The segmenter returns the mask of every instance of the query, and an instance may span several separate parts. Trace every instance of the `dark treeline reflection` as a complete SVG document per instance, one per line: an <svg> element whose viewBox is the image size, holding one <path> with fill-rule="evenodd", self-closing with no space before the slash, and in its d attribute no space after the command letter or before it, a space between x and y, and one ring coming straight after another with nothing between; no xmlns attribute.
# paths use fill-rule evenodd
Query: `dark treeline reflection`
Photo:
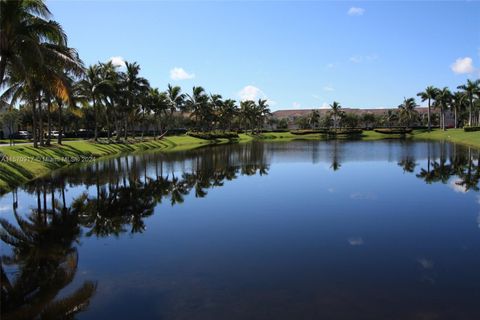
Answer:
<svg viewBox="0 0 480 320"><path fill-rule="evenodd" d="M427 152L426 164L420 167L413 156L404 156L397 164L403 168L404 172L415 173L417 177L423 180L428 184L439 182L445 184L449 182L452 177L456 177L453 183L465 192L470 190L479 191L480 167L480 151L472 148L446 143L441 143L437 144L426 144ZM419 169L416 173L417 166Z"/></svg>
<svg viewBox="0 0 480 320"><path fill-rule="evenodd" d="M156 206L160 203L175 205L183 203L188 195L200 198L206 197L210 189L220 186L243 175L266 175L273 155L286 161L296 152L298 158L319 162L326 162L333 171L342 170L357 155L364 160L377 157L375 145L343 143L335 141L327 143L305 142L294 144L270 144L258 143L229 145L172 153L148 153L111 158L58 171L46 178L37 180L8 195L12 200L13 215L8 219L0 218L2 247L1 266L1 319L70 319L87 307L96 290L97 284L91 280L73 284L79 259L77 246L82 236L95 237L119 236L123 233L140 233L146 230L145 219L153 214ZM454 183L464 190L479 191L480 159L478 150L445 143L398 144L379 147L385 160L394 161L407 173L412 173L429 184L437 182L446 183L455 176ZM19 192L27 193L35 202L35 206L27 212L17 213ZM69 196L69 189L84 190L76 193L75 197ZM59 293L70 284L66 293Z"/></svg>
<svg viewBox="0 0 480 320"><path fill-rule="evenodd" d="M145 230L145 218L152 215L157 204L166 201L172 205L184 203L184 197L191 193L200 198L207 196L209 188L222 186L227 181L234 180L240 175L266 175L269 167L265 164L263 144L248 145L226 146L220 149L205 148L193 151L167 154L150 153L113 158L83 166L64 172L60 171L51 177L39 179L24 187L24 191L36 198L36 208L25 215L17 213L18 202L17 191L12 192L13 208L16 225L4 218L0 218L2 242L11 248L11 253L2 255L1 266L1 285L2 319L68 319L87 306L96 289L96 283L87 281L73 293L60 299L56 298L59 292L73 280L77 268L78 256L76 244L81 235L103 237L111 235L117 236L125 232L137 233ZM65 190L76 186L93 187L94 192L84 192L67 203ZM5 272L9 267L12 272Z"/></svg>

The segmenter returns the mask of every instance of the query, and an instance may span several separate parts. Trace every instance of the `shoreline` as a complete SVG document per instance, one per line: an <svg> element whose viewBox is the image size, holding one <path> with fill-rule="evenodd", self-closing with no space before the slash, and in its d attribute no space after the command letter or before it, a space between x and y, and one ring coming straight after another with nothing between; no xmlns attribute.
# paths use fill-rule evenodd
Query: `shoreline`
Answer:
<svg viewBox="0 0 480 320"><path fill-rule="evenodd" d="M171 152L189 150L208 145L218 145L231 142L226 139L222 139L209 141L183 135L166 137L161 140L148 140L143 142L110 144L96 143L88 141L66 141L60 146L55 144L49 147L41 147L37 149L30 145L6 146L1 146L2 161L0 163L0 196L21 185L61 168L81 162L94 160L104 157L150 150L154 151ZM473 147L480 148L480 132L465 132L461 129L451 129L443 131L437 129L430 132L416 130L411 134L404 136L397 134L388 135L365 130L357 141L368 141L396 139L447 141ZM240 138L234 143L244 143L252 141L281 141L286 142L296 140L326 140L323 136L318 134L296 135L286 132L268 132L255 137L245 134L240 134ZM21 161L11 161L7 159L21 159Z"/></svg>

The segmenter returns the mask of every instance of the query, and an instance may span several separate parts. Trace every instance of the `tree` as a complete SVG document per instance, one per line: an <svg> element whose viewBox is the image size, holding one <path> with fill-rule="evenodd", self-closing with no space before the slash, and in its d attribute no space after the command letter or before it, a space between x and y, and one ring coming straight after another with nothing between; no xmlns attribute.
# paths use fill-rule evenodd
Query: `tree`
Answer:
<svg viewBox="0 0 480 320"><path fill-rule="evenodd" d="M208 97L203 87L193 87L191 95L187 94L187 99L185 103L187 111L191 112L190 118L192 116L195 120L195 126L199 129L203 124L206 112L205 112L208 107Z"/></svg>
<svg viewBox="0 0 480 320"><path fill-rule="evenodd" d="M46 56L59 58L62 54L62 47L66 47L66 36L62 28L57 22L50 20L51 14L43 0L24 0L10 1L2 0L0 3L0 36L1 40L0 53L0 88L3 84L6 73L12 72L21 73L23 78L26 78L30 70L39 68L44 62Z"/></svg>
<svg viewBox="0 0 480 320"><path fill-rule="evenodd" d="M386 123L388 127L392 127L392 124L397 121L399 120L398 113L396 110L387 110L383 117L383 119Z"/></svg>
<svg viewBox="0 0 480 320"><path fill-rule="evenodd" d="M124 109L123 117L124 127L124 139L127 140L128 134L128 127L129 117L133 119L140 106L140 97L142 93L147 91L149 86L148 80L144 78L139 76L140 68L139 64L136 62L131 63L125 62L126 71L121 75L122 87L123 87L126 100L126 109Z"/></svg>
<svg viewBox="0 0 480 320"><path fill-rule="evenodd" d="M428 101L428 114L427 112L428 118L428 131L431 131L431 101L435 99L436 93L438 89L432 86L428 86L424 91L418 93L417 96L421 97L422 102L427 101Z"/></svg>
<svg viewBox="0 0 480 320"><path fill-rule="evenodd" d="M103 79L101 75L101 68L99 64L97 64L89 67L86 72L85 78L80 81L79 86L82 93L88 99L92 102L92 106L94 113L94 140L97 141L98 139L99 105L101 102L101 100L106 93L111 90L112 83L107 79Z"/></svg>
<svg viewBox="0 0 480 320"><path fill-rule="evenodd" d="M467 98L469 102L469 116L468 125L471 126L473 125L472 120L475 95L478 98L479 93L480 89L480 79L474 80L472 80L468 79L466 84L458 86L457 89L459 89L463 91Z"/></svg>
<svg viewBox="0 0 480 320"><path fill-rule="evenodd" d="M414 109L418 106L417 105L414 98L404 98L404 102L398 107L399 111L399 118L402 123L408 127L411 126L416 119L417 115L417 111Z"/></svg>
<svg viewBox="0 0 480 320"><path fill-rule="evenodd" d="M445 117L445 113L447 109L448 109L452 102L452 94L448 88L444 86L444 88L440 90L441 89L437 90L435 97L435 107L437 107L440 109L441 117L441 126L442 130L446 131Z"/></svg>
<svg viewBox="0 0 480 320"><path fill-rule="evenodd" d="M330 105L331 110L331 114L333 117L334 125L334 129L337 129L338 127L338 121L337 121L340 116L342 112L340 103L339 103L335 101Z"/></svg>
<svg viewBox="0 0 480 320"><path fill-rule="evenodd" d="M15 132L15 128L16 128L21 119L19 110L14 108L11 106L9 106L6 111L1 114L0 119L0 123L7 127L9 134L10 146L14 145L14 137L13 133Z"/></svg>
<svg viewBox="0 0 480 320"><path fill-rule="evenodd" d="M181 88L178 86L173 87L169 84L168 83L167 94L166 94L168 106L170 114L169 115L170 120L171 120L175 111L184 111L185 95L181 92Z"/></svg>
<svg viewBox="0 0 480 320"><path fill-rule="evenodd" d="M320 122L320 114L318 110L312 110L312 111L309 116L309 122L310 126L312 129L316 129L318 126Z"/></svg>

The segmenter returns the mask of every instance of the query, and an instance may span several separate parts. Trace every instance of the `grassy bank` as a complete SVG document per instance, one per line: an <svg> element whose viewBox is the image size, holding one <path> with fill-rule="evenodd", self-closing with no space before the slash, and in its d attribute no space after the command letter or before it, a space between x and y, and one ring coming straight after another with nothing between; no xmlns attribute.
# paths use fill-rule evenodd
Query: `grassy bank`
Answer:
<svg viewBox="0 0 480 320"><path fill-rule="evenodd" d="M427 140L448 141L452 142L466 145L478 148L480 148L480 132L466 132L462 129L449 129L446 131L444 131L437 129L431 132L423 131L414 131L411 135L413 139L418 140Z"/></svg>
<svg viewBox="0 0 480 320"><path fill-rule="evenodd" d="M74 141L66 142L62 145L53 145L49 147L34 148L30 145L8 146L0 147L0 151L2 158L0 164L0 193L4 193L14 187L25 183L30 180L41 176L51 171L79 161L86 161L105 156L124 153L128 153L146 150L152 150L175 151L189 149L213 143L224 143L224 140L211 141L199 139L187 136L175 136L171 137L167 137L159 141L152 140L143 142L133 143L105 144L86 141Z"/></svg>
<svg viewBox="0 0 480 320"><path fill-rule="evenodd" d="M87 141L74 141L64 142L63 146L55 145L48 147L33 148L31 145L7 146L0 147L2 158L0 165L0 193L4 193L14 187L25 183L30 180L41 176L51 171L79 161L83 161L110 155L148 150L159 150L167 152L191 149L210 144L217 144L228 143L226 139L211 141L185 136L166 137L160 141L150 140L146 142L110 144L94 143ZM389 139L397 139L403 137L415 140L434 140L455 142L480 148L480 132L465 132L461 129L451 129L447 131L435 130L429 132L417 130L405 136L394 134L384 134L372 131L364 131L361 136L357 136L356 139L371 141ZM270 132L254 136L245 134L239 134L239 142L249 142L253 140L270 141L317 140L327 139L325 135L317 134L296 135L289 132ZM349 137L338 136L340 139Z"/></svg>

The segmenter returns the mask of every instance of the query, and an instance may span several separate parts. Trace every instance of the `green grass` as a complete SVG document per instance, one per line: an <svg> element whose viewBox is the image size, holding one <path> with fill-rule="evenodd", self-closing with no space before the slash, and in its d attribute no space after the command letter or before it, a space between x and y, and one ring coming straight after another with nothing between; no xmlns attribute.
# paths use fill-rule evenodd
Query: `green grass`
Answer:
<svg viewBox="0 0 480 320"><path fill-rule="evenodd" d="M230 143L229 139L218 139L213 141L205 140L184 135L180 136L165 137L161 140L150 140L142 142L113 144L101 143L94 143L90 141L67 141L61 146L55 144L50 147L42 147L35 149L31 145L7 146L0 146L0 153L6 157L17 159L17 161L0 161L0 193L4 193L14 187L25 183L30 180L46 174L51 171L76 162L80 157L85 160L123 153L129 153L148 150L160 150L167 152L186 150L210 144L217 144ZM369 141L404 138L415 140L428 140L449 141L480 148L480 132L465 132L461 129L451 129L443 131L437 129L430 132L423 130L417 130L410 134L404 136L395 134L384 134L372 131L365 131L357 139ZM257 135L239 134L238 142L244 143L254 140L269 141L318 140L328 139L325 135L317 134L295 135L289 132L270 132ZM339 139L349 139L349 136L339 136ZM48 161L44 159L52 159L56 161ZM21 161L27 158L29 161Z"/></svg>
<svg viewBox="0 0 480 320"><path fill-rule="evenodd" d="M447 131L443 131L439 129L436 129L430 132L423 130L417 130L411 135L413 139L418 140L429 140L448 141L462 144L467 145L474 147L480 148L480 132L466 132L462 129L448 129Z"/></svg>
<svg viewBox="0 0 480 320"><path fill-rule="evenodd" d="M95 143L87 141L64 142L62 146L55 144L49 147L44 147L34 148L30 145L8 146L4 146L0 147L0 152L2 155L2 160L0 163L0 193L4 193L14 187L25 183L30 180L46 174L51 171L73 163L77 163L78 160L87 161L92 159L116 154L127 153L157 149L155 150L174 151L190 149L212 143L224 143L224 141L217 141L213 142L186 136L174 136L172 137L167 137L159 141L151 140L143 142L110 144L102 143Z"/></svg>

